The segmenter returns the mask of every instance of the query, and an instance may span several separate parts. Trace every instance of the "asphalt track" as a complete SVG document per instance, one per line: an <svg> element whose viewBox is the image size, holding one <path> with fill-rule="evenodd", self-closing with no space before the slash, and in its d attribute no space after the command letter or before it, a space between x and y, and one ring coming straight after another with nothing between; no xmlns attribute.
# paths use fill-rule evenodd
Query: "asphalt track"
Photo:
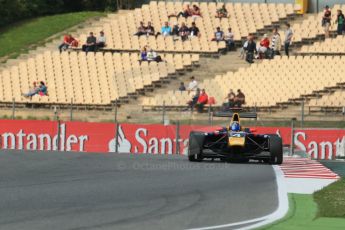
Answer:
<svg viewBox="0 0 345 230"><path fill-rule="evenodd" d="M277 185L275 179L274 171L270 165L258 164L235 164L216 162L190 163L185 157L177 156L110 154L64 153L50 152L34 152L0 151L0 229L60 229L187 229L232 223L257 218L274 212L278 205Z"/></svg>

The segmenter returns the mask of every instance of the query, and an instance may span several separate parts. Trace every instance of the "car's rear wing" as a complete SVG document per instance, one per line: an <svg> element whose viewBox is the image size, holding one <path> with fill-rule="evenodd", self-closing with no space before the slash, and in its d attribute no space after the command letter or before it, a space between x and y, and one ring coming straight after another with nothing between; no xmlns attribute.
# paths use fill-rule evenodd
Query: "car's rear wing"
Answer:
<svg viewBox="0 0 345 230"><path fill-rule="evenodd" d="M234 114L238 114L240 118L255 118L256 120L257 116L257 113L253 112L234 112L228 111L230 112L214 112L213 115L215 117L233 117Z"/></svg>

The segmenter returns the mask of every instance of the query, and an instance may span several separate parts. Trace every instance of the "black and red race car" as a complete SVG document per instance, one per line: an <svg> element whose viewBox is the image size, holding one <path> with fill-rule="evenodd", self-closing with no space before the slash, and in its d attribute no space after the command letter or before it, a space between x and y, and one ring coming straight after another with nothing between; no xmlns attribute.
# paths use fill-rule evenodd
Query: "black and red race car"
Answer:
<svg viewBox="0 0 345 230"><path fill-rule="evenodd" d="M206 158L218 158L222 160L237 162L248 162L250 159L257 160L272 164L282 164L283 160L283 146L281 137L275 134L255 134L254 131L248 128L243 128L240 122L240 118L257 118L257 114L255 113L219 112L221 113L215 113L215 116L224 117L232 117L229 127L225 127L211 132L197 131L191 131L189 138L188 157L190 161L201 161Z"/></svg>

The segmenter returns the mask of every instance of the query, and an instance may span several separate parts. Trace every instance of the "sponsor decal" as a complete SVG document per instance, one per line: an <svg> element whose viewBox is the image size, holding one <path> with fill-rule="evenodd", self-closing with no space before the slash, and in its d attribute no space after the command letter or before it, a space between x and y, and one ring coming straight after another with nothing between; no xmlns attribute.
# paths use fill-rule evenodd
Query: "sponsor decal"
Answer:
<svg viewBox="0 0 345 230"><path fill-rule="evenodd" d="M0 120L0 139L1 149L36 150L52 150L105 153L110 152L115 152L116 146L116 125L112 123L61 122L59 128L57 122L50 121ZM141 154L145 153L156 154L175 154L179 145L179 153L183 155L187 155L189 133L193 130L198 130L206 132L216 130L220 127L198 126L181 126L178 140L176 137L176 126L170 125L167 126L155 124L151 125L129 124L119 124L118 142L118 153L134 153ZM297 129L294 134L294 140L296 149L306 152L310 157L320 159L331 159L337 156L345 156L345 130L329 129ZM284 145L290 145L291 139L291 129L288 127L256 127L255 129L257 134L276 134L282 137ZM58 130L60 130L60 138L58 138Z"/></svg>

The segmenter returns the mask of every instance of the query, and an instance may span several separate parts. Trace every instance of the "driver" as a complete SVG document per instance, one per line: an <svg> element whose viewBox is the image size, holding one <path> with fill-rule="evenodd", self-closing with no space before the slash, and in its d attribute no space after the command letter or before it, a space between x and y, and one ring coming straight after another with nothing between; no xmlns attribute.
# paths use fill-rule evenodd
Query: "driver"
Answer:
<svg viewBox="0 0 345 230"><path fill-rule="evenodd" d="M234 132L237 132L241 130L241 129L240 125L238 121L233 121L230 125L230 130Z"/></svg>

